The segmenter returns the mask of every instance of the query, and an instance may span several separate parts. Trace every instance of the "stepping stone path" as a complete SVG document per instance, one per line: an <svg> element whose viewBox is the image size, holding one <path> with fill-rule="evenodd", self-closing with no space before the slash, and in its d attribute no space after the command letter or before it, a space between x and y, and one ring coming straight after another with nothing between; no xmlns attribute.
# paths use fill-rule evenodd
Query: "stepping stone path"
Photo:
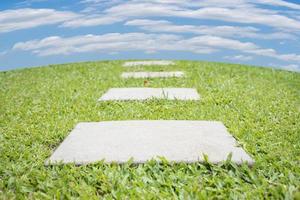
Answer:
<svg viewBox="0 0 300 200"><path fill-rule="evenodd" d="M126 100L144 100L156 98L159 99L164 99L175 100L173 99L182 100L198 100L201 98L200 97L196 90L191 88L112 88L107 91L99 100L100 101Z"/></svg>
<svg viewBox="0 0 300 200"><path fill-rule="evenodd" d="M182 77L184 76L184 72L178 71L174 71L176 72L125 72L121 74L121 77L124 78L159 78L176 77Z"/></svg>
<svg viewBox="0 0 300 200"><path fill-rule="evenodd" d="M207 155L210 162L217 163L224 161L231 152L232 156L232 161L239 164L245 161L251 166L255 161L241 148L237 146L236 141L227 131L223 123L214 121L191 121L169 120L141 120L139 121L118 121L96 122L89 122L79 123L59 146L45 164L73 163L78 164L87 164L99 161L123 163L132 158L134 163L143 163L153 158L163 157L170 161L187 163L203 161L203 155ZM199 100L200 96L194 88L110 88L98 101L127 100L145 100L151 98L155 98L173 100ZM121 78L144 78L167 77L182 77L184 72L130 72L121 74ZM124 67L156 65L173 65L173 61L164 61L148 61L124 62Z"/></svg>
<svg viewBox="0 0 300 200"><path fill-rule="evenodd" d="M97 122L79 123L48 160L48 164L55 163L61 161L65 163L85 164L103 160L106 162L112 162L123 163L132 158L135 163L143 163L150 159L162 156L168 158L169 161L180 162L194 162L203 161L203 154L207 155L212 163L218 163L226 159L228 154L232 152L232 161L240 164L243 160L252 165L252 160L241 147L237 147L235 139L227 132L226 128L221 122L209 121L182 121L176 120L172 121L164 120L155 121L117 121Z"/></svg>
<svg viewBox="0 0 300 200"><path fill-rule="evenodd" d="M122 65L125 67L128 67L143 66L158 65L163 66L168 65L172 65L176 64L172 61L161 60L157 61L153 60L154 61L140 61L126 62Z"/></svg>

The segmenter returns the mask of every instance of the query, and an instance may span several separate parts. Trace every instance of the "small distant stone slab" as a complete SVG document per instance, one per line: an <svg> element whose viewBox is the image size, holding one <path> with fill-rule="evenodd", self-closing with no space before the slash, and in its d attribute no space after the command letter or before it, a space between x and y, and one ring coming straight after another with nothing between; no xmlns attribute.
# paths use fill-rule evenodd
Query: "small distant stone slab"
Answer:
<svg viewBox="0 0 300 200"><path fill-rule="evenodd" d="M190 88L111 88L103 95L99 98L99 101L103 101L124 100L140 100L155 99L182 100L197 100L201 99L196 89Z"/></svg>
<svg viewBox="0 0 300 200"><path fill-rule="evenodd" d="M184 76L184 72L179 71L175 71L173 72L125 72L121 74L121 77L124 78L160 78L177 77L182 77Z"/></svg>
<svg viewBox="0 0 300 200"><path fill-rule="evenodd" d="M155 159L159 157L163 157L172 162L185 162L189 163L196 162L202 162L204 154L208 156L210 162L217 163L226 160L228 155L232 152L232 161L239 164L245 161L251 166L254 161L242 148L237 146L236 141L228 132L225 127L221 122L211 121L189 121L164 120L160 121L117 121L95 122L79 123L59 146L45 163L48 164L56 164L60 162L64 163L87 164L103 160L109 163L113 162L122 163L126 162L132 158L134 163L143 163L151 159Z"/></svg>
<svg viewBox="0 0 300 200"><path fill-rule="evenodd" d="M176 64L172 61L164 60L154 60L150 61L136 61L126 62L122 65L125 67L143 66L157 65L161 65L163 66L168 65L172 65Z"/></svg>

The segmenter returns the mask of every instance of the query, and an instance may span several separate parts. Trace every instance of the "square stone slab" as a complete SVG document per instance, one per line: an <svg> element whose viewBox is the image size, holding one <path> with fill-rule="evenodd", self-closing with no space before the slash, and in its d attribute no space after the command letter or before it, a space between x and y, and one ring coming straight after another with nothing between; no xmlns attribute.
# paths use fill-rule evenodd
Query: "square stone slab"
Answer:
<svg viewBox="0 0 300 200"><path fill-rule="evenodd" d="M184 72L179 71L175 71L173 72L125 72L121 74L121 77L124 78L160 78L177 77L182 77L184 76Z"/></svg>
<svg viewBox="0 0 300 200"><path fill-rule="evenodd" d="M196 89L190 88L111 88L104 94L99 98L99 101L125 100L144 100L156 98L156 99L181 100L197 100L201 99Z"/></svg>
<svg viewBox="0 0 300 200"><path fill-rule="evenodd" d="M162 60L154 60L150 61L136 61L126 62L122 65L125 67L129 67L142 66L159 65L163 66L168 65L172 65L176 64L172 61Z"/></svg>
<svg viewBox="0 0 300 200"><path fill-rule="evenodd" d="M242 148L237 146L236 141L227 131L225 126L221 122L211 121L189 121L164 120L160 121L115 121L79 123L59 146L45 163L48 164L54 164L58 162L81 164L87 164L103 160L108 163L112 162L123 163L132 158L134 163L143 163L153 158L164 157L169 161L190 163L193 162L203 161L203 154L208 155L209 161L213 163L218 163L225 160L230 153L232 153L232 161L239 164L243 161L247 161L251 166L254 162L251 158Z"/></svg>

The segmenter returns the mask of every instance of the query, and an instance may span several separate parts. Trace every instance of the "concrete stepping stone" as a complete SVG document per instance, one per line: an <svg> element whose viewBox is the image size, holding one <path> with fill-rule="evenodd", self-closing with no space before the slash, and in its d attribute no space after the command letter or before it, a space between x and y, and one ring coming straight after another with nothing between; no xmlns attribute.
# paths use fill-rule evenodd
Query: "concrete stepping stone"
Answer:
<svg viewBox="0 0 300 200"><path fill-rule="evenodd" d="M165 66L168 65L172 65L176 64L172 61L164 60L154 60L150 61L134 61L126 62L122 65L125 67L129 67L142 66L159 65Z"/></svg>
<svg viewBox="0 0 300 200"><path fill-rule="evenodd" d="M207 155L210 162L217 163L226 160L227 156L232 152L232 161L238 164L245 160L251 166L254 162L252 159L242 148L237 146L236 141L228 132L225 127L221 122L211 121L189 121L164 120L160 121L119 121L91 122L79 123L59 146L45 163L48 164L56 164L59 162L65 163L86 164L103 160L108 163L112 162L123 163L132 158L134 163L143 163L153 158L163 157L170 161L177 162L185 162L189 163L203 161L203 154Z"/></svg>
<svg viewBox="0 0 300 200"><path fill-rule="evenodd" d="M121 77L124 78L160 78L177 77L182 77L184 76L184 72L179 71L175 71L173 72L125 72L121 74Z"/></svg>
<svg viewBox="0 0 300 200"><path fill-rule="evenodd" d="M144 100L156 98L156 99L181 100L197 100L201 99L196 89L190 88L111 88L104 94L98 99L98 101L102 101L123 100Z"/></svg>

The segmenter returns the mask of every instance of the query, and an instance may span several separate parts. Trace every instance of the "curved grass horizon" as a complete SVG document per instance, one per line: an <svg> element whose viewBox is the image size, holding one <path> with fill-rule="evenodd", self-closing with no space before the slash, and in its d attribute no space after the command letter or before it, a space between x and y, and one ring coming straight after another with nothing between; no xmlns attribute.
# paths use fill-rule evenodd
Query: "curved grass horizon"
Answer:
<svg viewBox="0 0 300 200"><path fill-rule="evenodd" d="M193 198L200 199L214 198L227 199L287 199L300 198L300 122L300 73L257 67L251 67L243 65L195 61L175 61L175 65L165 66L122 67L123 61L101 61L97 62L74 63L22 69L0 72L0 199L24 198L45 199L73 198L94 199L102 198L113 199L136 198L155 199ZM70 164L66 165L46 167L44 162L78 122L118 120L164 120L211 120L222 121L228 130L251 156L256 162L251 168L246 165L237 166L229 161L215 165L208 162L189 164L150 161L144 164L133 165L129 162L125 165L98 163L80 166ZM97 102L98 98L109 89L115 87L179 87L196 88L201 96L201 101L176 101L160 100L120 102ZM183 71L187 76L180 78L120 79L121 72L138 71Z"/></svg>

